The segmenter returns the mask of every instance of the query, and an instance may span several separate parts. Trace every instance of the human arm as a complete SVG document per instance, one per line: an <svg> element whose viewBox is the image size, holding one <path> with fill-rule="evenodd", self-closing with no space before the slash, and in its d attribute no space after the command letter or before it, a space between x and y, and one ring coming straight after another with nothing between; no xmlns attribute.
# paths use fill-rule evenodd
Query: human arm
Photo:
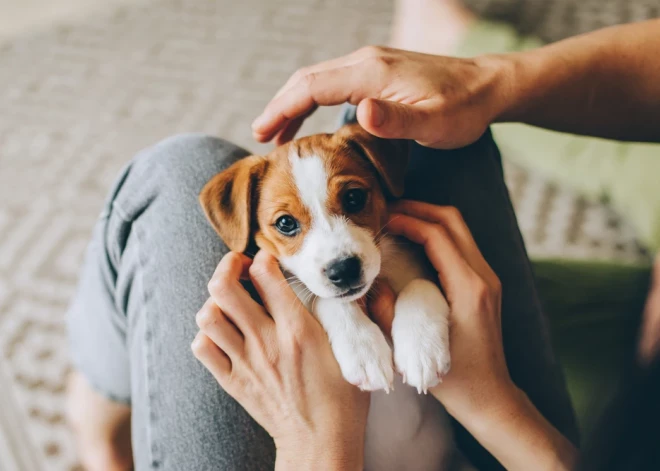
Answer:
<svg viewBox="0 0 660 471"><path fill-rule="evenodd" d="M236 399L259 424L273 437L277 449L276 470L303 469L362 470L364 437L369 400L369 395L346 382L333 355L326 333L289 288L275 259L264 251L259 251L253 262L242 254L230 253L223 258L209 284L210 297L196 317L200 330L192 345L195 356L206 366L226 392ZM254 301L240 283L240 279L251 279L264 303L265 308Z"/></svg>
<svg viewBox="0 0 660 471"><path fill-rule="evenodd" d="M280 144L293 137L306 117L318 107L348 102L358 106L357 119L366 130L379 137L411 139L429 147L444 148L462 147L475 141L492 122L518 121L563 131L629 140L660 141L660 63L654 59L660 46L660 19L605 29L530 51L500 55L486 55L469 59L451 58L378 47L366 47L346 56L301 69L293 75L271 101L253 124L254 137L261 141L275 140Z"/></svg>
<svg viewBox="0 0 660 471"><path fill-rule="evenodd" d="M503 61L501 67L507 69L508 83L509 90L502 92L503 100L495 117L496 121L516 121L556 130L623 140L660 141L660 65L656 54L660 47L660 18L644 22L612 27L575 37L534 50L494 57L494 61Z"/></svg>
<svg viewBox="0 0 660 471"><path fill-rule="evenodd" d="M525 395L512 381L508 371L503 349L500 310L501 287L498 279L479 251L464 221L456 209L409 201L395 203L391 208L393 213L386 227L390 234L401 235L423 246L430 261L436 270L450 306L450 345L452 368L440 384L430 392L441 401L451 415L457 420L497 459L508 469L516 470L539 469L572 469L577 453L572 444L547 422ZM394 295L378 295L370 305L370 311L387 333L393 314ZM378 293L387 293L384 288L379 287Z"/></svg>

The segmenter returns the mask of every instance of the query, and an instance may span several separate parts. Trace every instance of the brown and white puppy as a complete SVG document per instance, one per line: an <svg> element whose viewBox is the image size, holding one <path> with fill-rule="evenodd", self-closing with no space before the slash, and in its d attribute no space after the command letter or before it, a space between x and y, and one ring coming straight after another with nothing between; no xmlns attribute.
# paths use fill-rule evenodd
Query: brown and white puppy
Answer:
<svg viewBox="0 0 660 471"><path fill-rule="evenodd" d="M327 332L336 358L346 379L364 390L377 391L372 397L367 433L366 456L367 469L418 470L443 469L453 452L451 433L446 414L438 402L420 393L437 384L450 367L448 336L448 306L419 252L403 241L394 242L383 233L387 218L387 200L402 196L408 156L408 142L378 139L356 125L347 125L334 134L322 134L303 138L279 147L266 156L250 156L236 163L213 178L201 192L200 201L211 223L231 250L244 252L252 242L275 255L285 271L292 275L290 284L304 304L316 316ZM392 332L394 363L391 348L383 334L356 302L367 293L377 276L386 277L397 295ZM394 367L413 388L400 386L390 394L395 378Z"/></svg>

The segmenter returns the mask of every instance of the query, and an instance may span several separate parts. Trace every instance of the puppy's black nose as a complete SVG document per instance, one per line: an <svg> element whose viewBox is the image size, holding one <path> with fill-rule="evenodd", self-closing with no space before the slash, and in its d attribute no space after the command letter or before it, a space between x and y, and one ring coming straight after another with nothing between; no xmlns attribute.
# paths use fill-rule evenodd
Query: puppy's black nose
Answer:
<svg viewBox="0 0 660 471"><path fill-rule="evenodd" d="M325 268L325 273L328 279L336 286L342 288L349 288L354 287L361 280L361 262L359 258L354 256L333 261Z"/></svg>

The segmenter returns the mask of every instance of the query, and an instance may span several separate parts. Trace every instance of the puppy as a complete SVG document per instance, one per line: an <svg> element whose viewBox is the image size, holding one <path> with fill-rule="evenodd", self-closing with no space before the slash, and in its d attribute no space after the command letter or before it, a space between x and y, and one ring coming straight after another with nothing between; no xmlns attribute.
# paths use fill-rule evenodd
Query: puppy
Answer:
<svg viewBox="0 0 660 471"><path fill-rule="evenodd" d="M402 197L409 150L407 141L386 140L373 137L356 124L343 127L336 134L321 134L303 138L279 147L266 156L248 156L214 177L201 191L200 202L210 222L231 250L243 252L253 243L275 255L291 280L290 285L304 304L317 318L327 332L334 353L346 380L364 390L373 391L368 421L365 449L366 470L415 470L448 469L455 460L451 430L446 412L434 398L421 394L437 384L450 368L448 329L448 305L427 266L423 253L402 240L393 240L385 234L388 200ZM385 336L363 311L356 301L367 294L377 276L385 277L397 295L392 331L393 352ZM400 382L393 391L396 369L408 387Z"/></svg>

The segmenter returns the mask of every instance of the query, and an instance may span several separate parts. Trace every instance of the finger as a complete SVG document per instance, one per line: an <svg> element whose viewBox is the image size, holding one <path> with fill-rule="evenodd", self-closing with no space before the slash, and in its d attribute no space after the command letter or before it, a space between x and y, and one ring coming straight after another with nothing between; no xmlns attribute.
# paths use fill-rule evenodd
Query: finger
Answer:
<svg viewBox="0 0 660 471"><path fill-rule="evenodd" d="M385 279L378 278L372 287L367 298L367 310L374 321L381 329L387 337L391 339L391 333L394 316L394 309L396 296L389 283Z"/></svg>
<svg viewBox="0 0 660 471"><path fill-rule="evenodd" d="M282 272L276 259L270 254L264 250L260 250L255 257L252 265L250 268L250 277L266 309L274 320L276 324L284 320L290 320L295 316L296 312L301 312L302 308L302 304L289 285Z"/></svg>
<svg viewBox="0 0 660 471"><path fill-rule="evenodd" d="M230 357L233 362L237 361L244 351L244 338L232 322L230 322L212 298L209 298L196 317L196 323L203 333L208 337L223 351Z"/></svg>
<svg viewBox="0 0 660 471"><path fill-rule="evenodd" d="M377 82L365 82L364 73L361 63L320 71L306 75L278 97L272 100L266 107L263 112L255 121L252 128L255 139L262 141L269 141L290 121L311 112L318 106L330 106L337 105L347 102L356 104L366 96L367 92L376 93L378 89Z"/></svg>
<svg viewBox="0 0 660 471"><path fill-rule="evenodd" d="M295 119L287 123L283 129L276 135L275 140L275 145L279 146L284 144L292 140L300 129L305 120L317 109L314 106L310 111L306 113L302 116Z"/></svg>
<svg viewBox="0 0 660 471"><path fill-rule="evenodd" d="M457 246L447 231L443 226L418 219L404 214L393 213L387 224L387 229L390 234L403 236L413 242L422 245L429 260L438 273L439 279L449 298L454 300L456 295L470 288L478 277L462 255Z"/></svg>
<svg viewBox="0 0 660 471"><path fill-rule="evenodd" d="M230 252L225 254L216 268L212 277L212 279L218 277L225 276L225 275L233 277L234 276L238 279L249 279L249 274L248 270L253 260L241 253L235 252Z"/></svg>
<svg viewBox="0 0 660 471"><path fill-rule="evenodd" d="M243 335L258 335L264 323L271 322L262 307L255 301L251 297L240 282L240 278L249 276L249 271L252 261L244 255L235 252L231 252L223 257L208 285L210 295L223 312L233 323Z"/></svg>
<svg viewBox="0 0 660 471"><path fill-rule="evenodd" d="M477 246L468 227L458 209L452 206L440 206L424 202L409 200L398 200L389 205L390 212L397 213L406 214L425 221L439 223L444 225L452 235L456 235L456 241L476 249Z"/></svg>
<svg viewBox="0 0 660 471"><path fill-rule="evenodd" d="M326 70L351 65L364 56L363 50L357 50L350 54L324 61L311 66L301 68L293 74L274 96L274 98L277 98L290 89L294 85L302 79L305 75L315 73Z"/></svg>
<svg viewBox="0 0 660 471"><path fill-rule="evenodd" d="M314 65L302 68L295 72L279 90L273 97L277 98L301 80L305 75L312 74L327 70L350 66L358 63L366 58L375 56L379 54L381 48L375 47L363 47L347 55L320 62Z"/></svg>
<svg viewBox="0 0 660 471"><path fill-rule="evenodd" d="M232 372L232 364L228 356L207 336L203 333L199 332L193 342L191 348L195 357L207 368L223 388L227 390L227 384Z"/></svg>
<svg viewBox="0 0 660 471"><path fill-rule="evenodd" d="M357 110L357 120L370 133L381 138L400 139L407 139L425 142L433 135L430 131L436 129L429 106L425 106L425 102L420 102L413 105L371 98L367 98L359 103Z"/></svg>
<svg viewBox="0 0 660 471"><path fill-rule="evenodd" d="M404 214L430 222L443 225L447 230L463 256L474 270L490 284L497 284L495 274L479 249L465 221L457 208L450 206L440 206L418 201L406 200L399 200L389 206L390 212Z"/></svg>

